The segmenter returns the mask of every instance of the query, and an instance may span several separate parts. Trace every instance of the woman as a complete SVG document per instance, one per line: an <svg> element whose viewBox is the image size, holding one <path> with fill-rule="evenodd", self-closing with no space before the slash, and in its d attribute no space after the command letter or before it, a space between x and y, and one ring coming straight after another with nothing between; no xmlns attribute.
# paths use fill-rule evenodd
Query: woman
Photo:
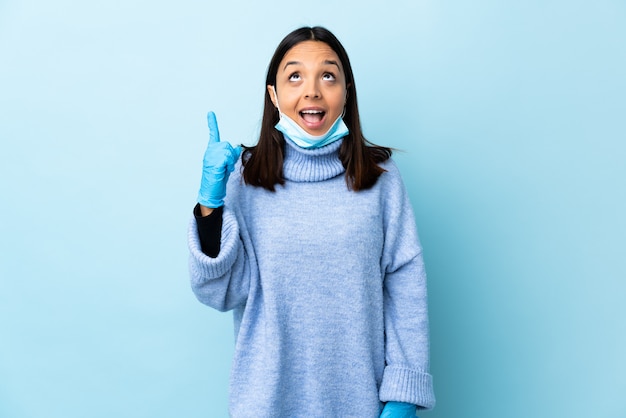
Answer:
<svg viewBox="0 0 626 418"><path fill-rule="evenodd" d="M416 409L429 409L435 405L430 369L426 283L421 249L410 204L390 149L369 144L361 132L354 79L347 53L333 34L321 27L295 29L279 44L268 68L263 119L258 145L244 149L220 142L214 114L209 113L210 141L205 154L202 180L195 215L189 228L190 270L193 291L201 302L221 311L234 310L236 341L230 384L230 414L234 417L414 417Z"/></svg>

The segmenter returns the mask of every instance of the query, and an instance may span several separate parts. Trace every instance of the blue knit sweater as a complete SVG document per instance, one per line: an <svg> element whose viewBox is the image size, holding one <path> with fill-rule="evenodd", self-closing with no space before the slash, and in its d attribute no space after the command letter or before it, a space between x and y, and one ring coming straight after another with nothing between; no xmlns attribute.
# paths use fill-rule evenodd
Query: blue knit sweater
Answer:
<svg viewBox="0 0 626 418"><path fill-rule="evenodd" d="M201 302L221 311L234 310L236 343L231 373L229 410L232 417L340 417L377 418L385 401L398 401L416 404L421 409L433 408L435 402L429 366L429 345L426 277L412 210L396 166L391 159L380 165L386 170L372 189L356 192L348 190L338 152L341 140L317 150L302 150L287 140L284 165L285 184L273 192L243 184L239 165L229 180L223 216L221 251L216 259L202 253L194 219L189 226L190 267L192 289Z"/></svg>

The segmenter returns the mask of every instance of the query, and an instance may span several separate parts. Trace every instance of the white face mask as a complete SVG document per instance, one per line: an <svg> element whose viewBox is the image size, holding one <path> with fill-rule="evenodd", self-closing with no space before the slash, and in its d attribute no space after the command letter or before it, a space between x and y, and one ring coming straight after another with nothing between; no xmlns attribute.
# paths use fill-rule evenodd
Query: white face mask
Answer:
<svg viewBox="0 0 626 418"><path fill-rule="evenodd" d="M280 111L275 87L273 86L274 95L279 113L280 117L279 121L274 127L281 132L298 146L305 149L311 149L320 148L346 136L349 131L343 120L343 115L339 116L327 132L318 136L312 135L307 132L292 119Z"/></svg>

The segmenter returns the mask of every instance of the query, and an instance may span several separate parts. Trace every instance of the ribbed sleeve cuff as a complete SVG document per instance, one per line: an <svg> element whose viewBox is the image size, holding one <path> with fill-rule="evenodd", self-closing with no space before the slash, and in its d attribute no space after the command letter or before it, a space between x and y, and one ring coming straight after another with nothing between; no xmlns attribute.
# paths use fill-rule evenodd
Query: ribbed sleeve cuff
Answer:
<svg viewBox="0 0 626 418"><path fill-rule="evenodd" d="M427 373L407 368L392 366L387 366L384 371L382 382L379 393L380 401L385 402L392 401L405 402L417 405L418 409L431 409L435 406L435 401L432 376Z"/></svg>
<svg viewBox="0 0 626 418"><path fill-rule="evenodd" d="M231 268L236 259L241 242L239 238L239 226L233 213L226 209L223 213L221 244L221 248L219 253L216 258L212 258L203 253L198 232L195 218L191 219L188 230L188 241L191 257L191 268L197 272L200 277L207 278L213 278L222 276Z"/></svg>

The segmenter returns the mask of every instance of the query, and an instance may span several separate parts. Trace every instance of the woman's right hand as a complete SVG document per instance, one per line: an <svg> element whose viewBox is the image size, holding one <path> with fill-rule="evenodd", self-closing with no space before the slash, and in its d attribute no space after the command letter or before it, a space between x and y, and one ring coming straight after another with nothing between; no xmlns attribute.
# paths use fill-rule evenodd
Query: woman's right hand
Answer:
<svg viewBox="0 0 626 418"><path fill-rule="evenodd" d="M241 146L233 147L229 142L220 142L219 131L215 115L212 111L207 113L207 118L209 130L209 142L204 155L203 164L203 171L200 189L198 195L198 203L207 208L215 208L223 206L226 193L226 186L230 173L234 170L235 164L241 154L242 150Z"/></svg>

